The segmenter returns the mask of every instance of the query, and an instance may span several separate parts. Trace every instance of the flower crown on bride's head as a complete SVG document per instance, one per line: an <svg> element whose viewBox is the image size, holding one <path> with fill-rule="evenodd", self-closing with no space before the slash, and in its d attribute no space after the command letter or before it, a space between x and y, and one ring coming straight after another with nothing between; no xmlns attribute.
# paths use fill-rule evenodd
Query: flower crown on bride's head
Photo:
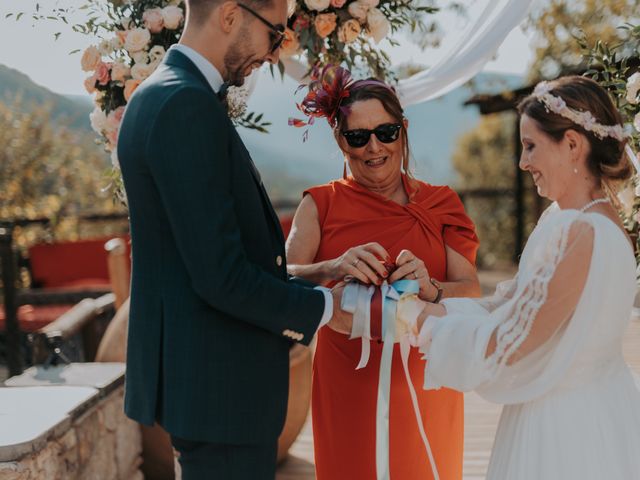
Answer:
<svg viewBox="0 0 640 480"><path fill-rule="evenodd" d="M339 66L328 65L321 69L314 68L311 74L311 82L307 85L300 85L295 93L308 86L308 92L300 104L296 104L297 108L310 119L306 121L294 118L289 118L288 125L296 127L302 127L314 124L316 118L326 118L331 128L336 128L338 121L338 114L348 115L351 111L348 106L343 105L343 101L350 96L351 91L355 88L359 88L374 84L383 86L387 88L391 88L383 82L376 80L365 80L355 81L348 70ZM308 129L303 134L304 142L308 137Z"/></svg>
<svg viewBox="0 0 640 480"><path fill-rule="evenodd" d="M606 137L611 137L619 141L623 141L629 136L622 125L604 125L598 122L590 111L579 111L568 107L565 101L560 97L552 94L553 87L551 83L542 80L535 88L533 94L538 100L544 104L547 110L566 118L602 139Z"/></svg>

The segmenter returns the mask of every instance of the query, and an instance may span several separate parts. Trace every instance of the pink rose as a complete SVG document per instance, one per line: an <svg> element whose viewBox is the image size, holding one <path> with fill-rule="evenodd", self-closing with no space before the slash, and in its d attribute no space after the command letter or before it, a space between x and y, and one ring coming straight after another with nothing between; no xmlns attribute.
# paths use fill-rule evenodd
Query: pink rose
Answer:
<svg viewBox="0 0 640 480"><path fill-rule="evenodd" d="M347 0L331 0L330 4L333 8L337 8L337 9L341 8L345 5L346 1Z"/></svg>
<svg viewBox="0 0 640 480"><path fill-rule="evenodd" d="M164 19L162 10L159 8L152 8L147 10L143 14L143 21L146 28L152 33L157 33L161 32L164 26Z"/></svg>
<svg viewBox="0 0 640 480"><path fill-rule="evenodd" d="M107 122L106 129L109 131L118 131L124 114L125 108L124 106L120 106L108 114L107 118Z"/></svg>
<svg viewBox="0 0 640 480"><path fill-rule="evenodd" d="M107 85L110 80L110 65L103 62L100 62L97 67L94 75L97 83L103 86Z"/></svg>

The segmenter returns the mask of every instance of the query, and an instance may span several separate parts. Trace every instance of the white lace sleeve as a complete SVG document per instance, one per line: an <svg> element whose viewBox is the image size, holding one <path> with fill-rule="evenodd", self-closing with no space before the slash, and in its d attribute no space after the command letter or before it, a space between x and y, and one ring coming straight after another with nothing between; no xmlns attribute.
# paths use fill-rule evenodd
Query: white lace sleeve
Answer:
<svg viewBox="0 0 640 480"><path fill-rule="evenodd" d="M509 280L499 283L494 294L488 297L478 298L471 298L453 297L445 299L441 302L446 308L448 314L478 314L480 315L489 314L497 308L507 302L514 294L517 283L517 277Z"/></svg>
<svg viewBox="0 0 640 480"><path fill-rule="evenodd" d="M483 309L451 312L447 306L447 316L440 318L430 318L424 323L431 336L428 349L422 349L428 360L424 388L437 388L445 386L465 391L476 389L481 393L496 394L497 400L506 403L515 398L522 398L538 394L553 383L550 379L560 374L557 370L549 374L549 365L552 361L557 347L579 303L589 277L594 241L594 230L590 223L574 218L548 225L532 237L533 243L525 250L516 279L498 289L502 292L476 304ZM568 342L562 347L575 348L575 343ZM560 364L556 370L564 368Z"/></svg>

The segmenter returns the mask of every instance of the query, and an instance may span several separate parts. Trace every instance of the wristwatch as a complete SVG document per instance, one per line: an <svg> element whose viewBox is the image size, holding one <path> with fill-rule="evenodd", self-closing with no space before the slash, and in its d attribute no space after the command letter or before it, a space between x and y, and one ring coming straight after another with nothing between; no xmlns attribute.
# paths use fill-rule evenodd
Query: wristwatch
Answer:
<svg viewBox="0 0 640 480"><path fill-rule="evenodd" d="M439 303L442 298L443 293L443 289L441 285L438 281L431 277L429 278L430 282L437 290L437 294L434 300L430 302L435 304Z"/></svg>

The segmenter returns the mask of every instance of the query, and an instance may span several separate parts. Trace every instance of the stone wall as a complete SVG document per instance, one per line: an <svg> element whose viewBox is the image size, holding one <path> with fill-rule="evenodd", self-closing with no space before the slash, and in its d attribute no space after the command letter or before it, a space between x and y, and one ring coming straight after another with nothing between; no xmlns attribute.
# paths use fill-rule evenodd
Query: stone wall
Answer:
<svg viewBox="0 0 640 480"><path fill-rule="evenodd" d="M0 388L0 480L144 480L139 468L141 463L141 439L139 426L124 416L123 405L124 387L120 378L96 388L57 386L26 386L42 380L41 372L32 372L18 380L8 379L9 388ZM11 427L1 419L11 401L14 409L8 413L14 417ZM42 406L38 411L31 411L36 402ZM13 432L2 432L2 426L12 428ZM16 411L22 405L26 412ZM88 377L85 365L83 378Z"/></svg>

